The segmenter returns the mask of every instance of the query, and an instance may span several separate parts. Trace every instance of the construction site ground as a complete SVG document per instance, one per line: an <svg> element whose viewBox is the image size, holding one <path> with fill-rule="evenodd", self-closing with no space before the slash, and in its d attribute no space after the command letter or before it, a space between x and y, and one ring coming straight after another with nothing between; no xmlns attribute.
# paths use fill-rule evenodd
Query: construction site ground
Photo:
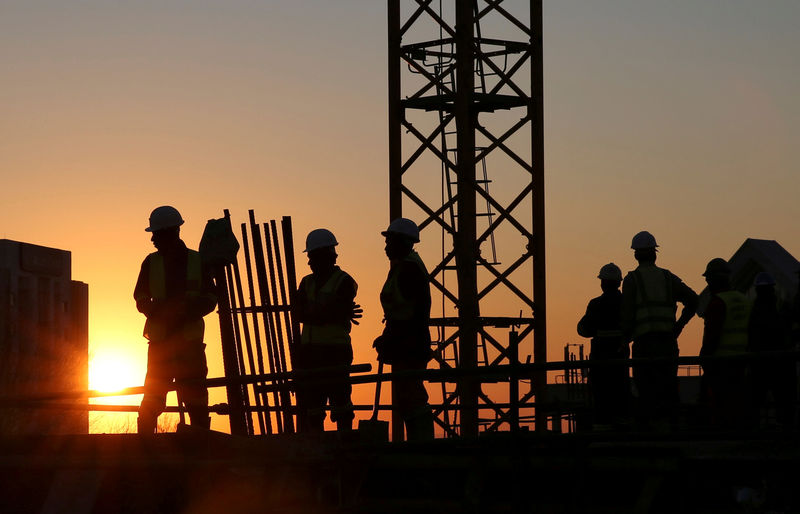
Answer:
<svg viewBox="0 0 800 514"><path fill-rule="evenodd" d="M177 433L143 437L133 434L20 437L0 440L0 512L138 513L161 512L190 513L398 513L431 512L518 513L615 512L800 512L800 494L798 490L799 434L774 432L742 434L699 433L683 434L590 433L582 434L495 433L473 440L438 440L422 444L369 442L361 433L238 437L180 426Z"/></svg>

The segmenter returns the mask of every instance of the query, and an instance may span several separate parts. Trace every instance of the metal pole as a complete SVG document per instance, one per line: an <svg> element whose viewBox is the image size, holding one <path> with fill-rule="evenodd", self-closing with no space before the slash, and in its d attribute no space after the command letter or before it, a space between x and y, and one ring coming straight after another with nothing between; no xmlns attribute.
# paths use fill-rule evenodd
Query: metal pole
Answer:
<svg viewBox="0 0 800 514"><path fill-rule="evenodd" d="M239 373L228 294L224 266L219 266L214 270L217 297L223 360L223 365L226 377L236 379L240 377ZM236 435L247 435L247 429L240 385L232 380L226 387L228 402L230 409L229 415L231 434Z"/></svg>
<svg viewBox="0 0 800 514"><path fill-rule="evenodd" d="M282 281L281 259L278 241L277 229L275 220L270 220L269 229L266 223L264 223L264 233L266 241L269 270L270 286L273 305L280 306L279 295L279 289L284 288L283 284L279 284L279 275ZM287 370L286 359L284 347L283 328L282 318L278 312L274 312L272 317L277 336L276 344L278 352L276 356L282 371Z"/></svg>
<svg viewBox="0 0 800 514"><path fill-rule="evenodd" d="M255 221L254 210L249 210L250 225L253 247L260 300L262 308L270 305L269 298L264 249L262 243L259 225ZM267 350L268 361L271 372L278 372L273 350L273 346L275 338L274 331L269 314L263 310L262 315L265 328L265 346ZM284 422L279 409L276 413L278 431L283 433L284 427ZM280 404L280 396L275 397L277 408Z"/></svg>
<svg viewBox="0 0 800 514"><path fill-rule="evenodd" d="M459 303L458 307L460 366L469 369L477 367L477 342L479 327L479 303L477 293L476 203L475 156L475 125L477 121L477 113L474 108L474 15L473 2L457 1L455 6L456 12L456 88L454 104L457 134L457 153L458 223L455 242ZM459 382L461 409L461 435L469 438L478 436L478 394L481 386L472 376Z"/></svg>
<svg viewBox="0 0 800 514"><path fill-rule="evenodd" d="M253 349L247 313L241 311L241 323L245 344L250 374L257 374L254 358ZM232 264L234 281L236 289L236 294L240 308L244 308L245 304L240 271L237 258ZM257 417L259 424L259 432L264 435L266 428L266 422L263 412L258 412ZM257 406L262 407L261 394L255 393L254 398Z"/></svg>
<svg viewBox="0 0 800 514"><path fill-rule="evenodd" d="M280 287L281 303L288 308L283 311L284 322L286 327L288 356L285 362L287 369L292 369L292 363L294 347L294 329L292 324L291 309L291 304L292 298L295 292L291 287L296 287L296 281L293 255L289 255L289 251L294 251L290 232L289 239L289 244L287 249L287 244L286 227L288 222L289 229L291 229L291 222L289 217L283 217L281 223L283 234L285 270L280 258L279 246L279 242L277 238L277 227L273 227L274 240L274 244L278 258L278 275ZM287 294L287 282L295 286L288 285L289 291Z"/></svg>
<svg viewBox="0 0 800 514"><path fill-rule="evenodd" d="M294 253L292 224L290 217L284 216L281 221L286 269L286 273L287 285L292 296L297 290L297 283ZM300 337L300 330L299 323L292 314L291 319L291 326L292 330L291 341L289 345L291 362L293 362L294 356L293 352Z"/></svg>
<svg viewBox="0 0 800 514"><path fill-rule="evenodd" d="M512 329L509 334L509 359L510 363L509 384L509 402L511 406L509 410L510 412L509 420L511 432L519 432L519 379L518 369L519 361L519 340L517 331Z"/></svg>
<svg viewBox="0 0 800 514"><path fill-rule="evenodd" d="M234 331L233 331L237 357L237 365L240 375L247 375L242 346L242 337L238 317L236 314L237 309L235 289L231 266L225 266L226 276L230 301L231 315ZM247 386L243 384L241 393L243 402L248 435L254 435L252 414L248 412L250 407L248 390Z"/></svg>
<svg viewBox="0 0 800 514"><path fill-rule="evenodd" d="M251 307L255 307L256 300L255 299L254 285L249 245L247 234L246 224L242 222L241 227L243 242L243 248L245 256L246 272ZM258 315L254 310L252 313L257 362L259 374L264 374L264 363L261 342ZM268 410L266 413L265 426L267 434L273 434L271 414ZM265 406L269 404L269 398L265 393L263 396ZM274 403L277 406L277 392L273 391ZM261 396L262 393L256 391L256 396Z"/></svg>
<svg viewBox="0 0 800 514"><path fill-rule="evenodd" d="M389 159L389 222L402 216L402 167L401 124L404 116L401 100L401 32L400 0L388 0L388 127L389 139L388 143ZM392 412L392 441L403 441L403 423L397 411L394 407L397 403L395 389L392 384L391 390Z"/></svg>
<svg viewBox="0 0 800 514"><path fill-rule="evenodd" d="M278 246L275 246L273 255L273 241L277 242L277 234L273 234L273 239L270 238L270 231L266 223L263 224L266 245L272 298L274 306L279 306L278 299L278 291L279 286L277 285L275 267L280 265L280 258ZM272 312L270 316L276 337L274 341L275 349L275 359L281 371L286 371L283 335L281 317L278 312ZM290 393L286 390L281 390L281 403L285 410L283 414L284 424L284 430L288 432L294 432L294 425L291 410L291 400ZM275 220L271 220L270 224L272 230L276 230Z"/></svg>
<svg viewBox="0 0 800 514"><path fill-rule="evenodd" d="M528 107L528 114L531 120L532 177L533 187L532 231L533 239L530 243L530 250L533 256L533 282L534 322L533 336L534 344L533 351L535 363L545 363L547 359L546 321L545 208L544 168L543 64L542 0L530 0L530 25L532 33L531 68L531 94ZM547 405L547 371L541 371L534 375L533 384L537 405ZM536 416L536 431L546 431L546 417Z"/></svg>

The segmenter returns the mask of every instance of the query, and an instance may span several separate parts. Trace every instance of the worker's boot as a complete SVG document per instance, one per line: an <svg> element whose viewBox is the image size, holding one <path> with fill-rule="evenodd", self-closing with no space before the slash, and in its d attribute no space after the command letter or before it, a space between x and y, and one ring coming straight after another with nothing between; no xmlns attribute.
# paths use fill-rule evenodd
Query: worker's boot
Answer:
<svg viewBox="0 0 800 514"><path fill-rule="evenodd" d="M348 432L352 431L353 427L353 419L345 419L336 421L337 429L340 432Z"/></svg>

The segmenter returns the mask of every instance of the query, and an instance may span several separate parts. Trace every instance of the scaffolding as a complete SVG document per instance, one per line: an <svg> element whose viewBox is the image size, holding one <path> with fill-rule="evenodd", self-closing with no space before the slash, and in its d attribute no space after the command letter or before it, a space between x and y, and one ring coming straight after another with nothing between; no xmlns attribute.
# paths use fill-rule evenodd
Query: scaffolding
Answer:
<svg viewBox="0 0 800 514"><path fill-rule="evenodd" d="M430 322L437 333L433 357L439 367L470 370L520 362L517 351L539 363L546 362L546 329L544 227L541 1L507 2L500 0L448 1L416 0L388 0L390 205L389 218L410 217L420 222L423 256L429 263L431 285L441 296L441 315ZM520 393L516 377L487 384L476 374L441 389L443 408L434 410L438 426L448 435L474 437L481 431L516 428L520 418L518 407L532 409L534 395L541 408L545 403L546 373L535 374L529 391ZM440 253L432 254L426 246L439 228ZM402 438L402 423L393 423L395 440ZM544 430L546 422L541 415L536 420L536 430Z"/></svg>

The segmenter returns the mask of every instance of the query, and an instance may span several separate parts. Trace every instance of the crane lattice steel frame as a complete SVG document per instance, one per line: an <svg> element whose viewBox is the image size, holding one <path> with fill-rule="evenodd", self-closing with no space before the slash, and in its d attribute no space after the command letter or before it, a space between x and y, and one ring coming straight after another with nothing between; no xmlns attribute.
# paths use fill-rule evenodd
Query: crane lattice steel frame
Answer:
<svg viewBox="0 0 800 514"><path fill-rule="evenodd" d="M445 356L450 352L455 356L453 365L466 369L479 367L478 348L483 343L484 366L518 361L517 345L531 335L534 362L546 362L545 239L543 151L542 0L523 1L530 18L525 22L502 0L443 0L438 0L438 9L432 0L388 0L389 170L390 220L402 216L408 207L420 210L423 245L435 226L442 228L442 259L430 269L430 283L458 313L457 319L444 316L431 321L441 334L436 359L443 368L452 365ZM547 377L543 371L534 376L531 391L520 397L516 377L507 375L509 402L498 402L482 389L481 380L460 379L454 391L443 392L442 408L436 411L438 425L451 435L476 436L480 430L519 426L519 406L528 404L535 394L537 404L543 405ZM501 230L523 236L525 249L507 265L481 255L481 244L494 238ZM522 309L532 314L531 318L481 318L487 295L503 288ZM489 192L489 178L476 176L477 168L500 153L506 161L502 173L519 175L501 183L499 190L516 192L507 200ZM442 201L427 199L431 188L414 182L410 175L420 168L423 185L431 176L431 156L442 169ZM512 327L508 345L490 333L489 327ZM502 36L515 35L518 39L486 37L483 32L500 24L507 26ZM442 417L455 405L461 421L454 425ZM495 415L494 421L487 422L478 415L485 409ZM521 117L504 127L500 120L516 113ZM394 440L402 439L402 425L394 422ZM543 415L535 418L537 431L546 428ZM445 277L455 271L457 288L453 288ZM424 38L426 27L435 29L434 38ZM476 210L479 198L486 212ZM479 218L487 225L479 229Z"/></svg>

